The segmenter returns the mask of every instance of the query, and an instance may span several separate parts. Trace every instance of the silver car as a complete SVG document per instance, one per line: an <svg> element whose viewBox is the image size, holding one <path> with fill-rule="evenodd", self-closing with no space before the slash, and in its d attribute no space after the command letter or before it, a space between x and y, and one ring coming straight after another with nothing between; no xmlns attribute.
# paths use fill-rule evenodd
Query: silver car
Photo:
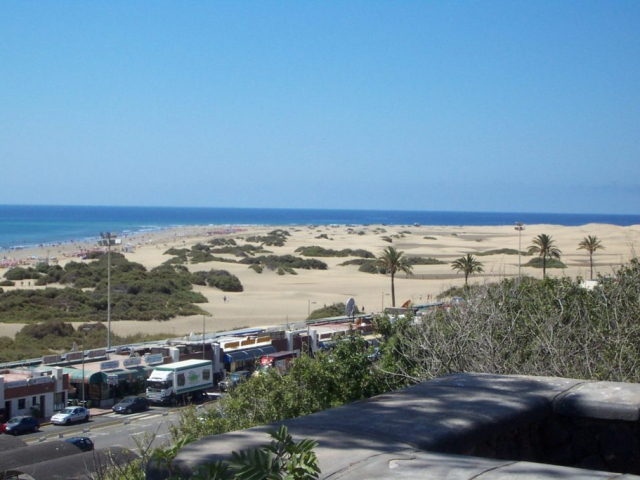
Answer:
<svg viewBox="0 0 640 480"><path fill-rule="evenodd" d="M84 407L78 406L73 407L68 407L56 414L51 417L51 423L58 425L68 425L74 422L88 421L90 417L90 413L88 409Z"/></svg>

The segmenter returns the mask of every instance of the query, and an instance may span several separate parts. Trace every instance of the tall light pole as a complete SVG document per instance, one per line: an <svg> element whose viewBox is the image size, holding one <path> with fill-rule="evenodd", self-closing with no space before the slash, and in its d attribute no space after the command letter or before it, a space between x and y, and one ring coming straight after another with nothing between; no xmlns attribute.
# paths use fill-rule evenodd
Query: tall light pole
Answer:
<svg viewBox="0 0 640 480"><path fill-rule="evenodd" d="M315 304L318 302L314 301L308 300L308 318L310 315L310 308L311 304Z"/></svg>
<svg viewBox="0 0 640 480"><path fill-rule="evenodd" d="M82 331L82 383L81 381L82 389L82 405L85 406L85 333L92 329L89 327L81 327Z"/></svg>
<svg viewBox="0 0 640 480"><path fill-rule="evenodd" d="M518 232L519 238L518 259L519 263L518 264L518 276L519 282L521 279L521 235L523 230L525 230L524 224L521 222L516 222L515 230L519 231Z"/></svg>
<svg viewBox="0 0 640 480"><path fill-rule="evenodd" d="M389 296L389 293L381 292L381 311L384 312L384 295Z"/></svg>
<svg viewBox="0 0 640 480"><path fill-rule="evenodd" d="M202 344L202 355L203 361L205 358L205 317L208 316L204 314L202 315L203 319L203 325ZM207 315L210 317L213 315Z"/></svg>
<svg viewBox="0 0 640 480"><path fill-rule="evenodd" d="M108 255L107 259L108 267L107 269L108 273L107 298L108 296L107 314L108 326L107 349L111 349L111 271L110 248L112 243L117 236L117 232L101 232L101 236L103 240L102 244L106 243L108 250Z"/></svg>

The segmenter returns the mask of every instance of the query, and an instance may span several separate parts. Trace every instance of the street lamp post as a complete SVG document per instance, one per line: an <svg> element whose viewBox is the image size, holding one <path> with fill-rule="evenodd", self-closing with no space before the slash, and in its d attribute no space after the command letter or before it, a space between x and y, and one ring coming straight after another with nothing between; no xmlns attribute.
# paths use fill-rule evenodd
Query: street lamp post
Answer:
<svg viewBox="0 0 640 480"><path fill-rule="evenodd" d="M82 405L84 406L86 405L85 400L85 336L86 332L92 330L88 327L82 327L82 380L81 384L82 388Z"/></svg>
<svg viewBox="0 0 640 480"><path fill-rule="evenodd" d="M107 349L111 349L111 287L110 289L111 281L111 265L110 254L112 241L114 241L117 236L117 232L101 232L101 236L103 240L102 244L106 243L108 250L108 254L107 259L108 267L107 269L108 273L107 298L108 296L107 314L108 326Z"/></svg>
<svg viewBox="0 0 640 480"><path fill-rule="evenodd" d="M381 311L384 312L384 295L389 296L389 293L381 292Z"/></svg>
<svg viewBox="0 0 640 480"><path fill-rule="evenodd" d="M518 264L518 276L519 282L521 279L521 235L523 230L525 230L524 224L521 222L516 222L515 230L519 231L518 232L519 238L518 259L519 263Z"/></svg>
<svg viewBox="0 0 640 480"><path fill-rule="evenodd" d="M308 318L310 315L310 308L311 304L315 304L318 302L314 301L308 300Z"/></svg>
<svg viewBox="0 0 640 480"><path fill-rule="evenodd" d="M205 337L206 333L205 326L205 317L207 316L211 317L213 315L203 315L205 314L202 315L203 319L203 325L202 344L202 355L203 361L205 358Z"/></svg>

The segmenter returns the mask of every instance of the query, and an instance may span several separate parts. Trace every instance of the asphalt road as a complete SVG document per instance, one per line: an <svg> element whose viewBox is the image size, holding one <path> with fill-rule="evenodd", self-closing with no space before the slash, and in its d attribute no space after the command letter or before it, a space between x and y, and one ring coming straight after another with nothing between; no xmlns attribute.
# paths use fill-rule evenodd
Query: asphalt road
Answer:
<svg viewBox="0 0 640 480"><path fill-rule="evenodd" d="M96 449L118 446L125 447L139 454L140 445L147 445L153 437L152 445L158 447L170 439L169 430L171 423L176 422L179 417L179 408L151 407L149 411L127 415L111 413L103 415L92 417L89 422L82 422L68 426L48 425L42 426L39 432L20 436L26 443L31 444L54 439L67 438L75 436L83 436L91 438L94 443Z"/></svg>

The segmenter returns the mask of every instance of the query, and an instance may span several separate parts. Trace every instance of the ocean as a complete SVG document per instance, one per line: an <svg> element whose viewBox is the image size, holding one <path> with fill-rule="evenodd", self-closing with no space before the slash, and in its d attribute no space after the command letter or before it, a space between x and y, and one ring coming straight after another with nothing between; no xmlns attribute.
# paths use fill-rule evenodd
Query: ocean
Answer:
<svg viewBox="0 0 640 480"><path fill-rule="evenodd" d="M528 224L552 224L568 226L576 226L592 223L601 223L625 226L640 224L640 215L579 214L485 212L405 211L297 209L143 207L71 206L46 206L0 205L0 249L5 250L13 248L47 245L75 241L89 241L99 237L100 232L115 231L120 235L154 231L178 226L199 225L322 225L336 224L347 225L383 224L390 225L451 225L482 226L513 225L516 221Z"/></svg>

